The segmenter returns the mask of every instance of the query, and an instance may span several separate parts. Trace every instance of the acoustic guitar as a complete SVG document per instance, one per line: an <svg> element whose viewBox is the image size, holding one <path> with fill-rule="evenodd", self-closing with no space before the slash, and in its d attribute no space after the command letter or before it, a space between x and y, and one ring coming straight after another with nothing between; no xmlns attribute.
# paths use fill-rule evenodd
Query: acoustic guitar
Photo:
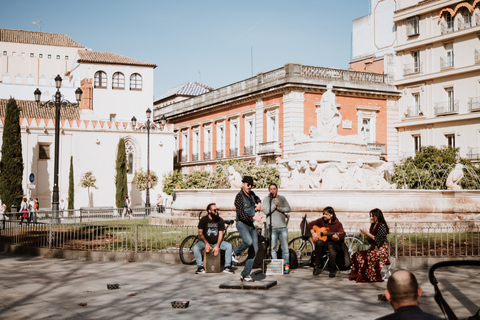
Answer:
<svg viewBox="0 0 480 320"><path fill-rule="evenodd" d="M319 227L315 225L314 225L312 229L317 235L319 238L319 240L326 241L328 236L333 236L331 235L338 234L339 236L345 234L345 232L330 232L330 229L325 227ZM316 243L315 242L312 236L311 238L312 242Z"/></svg>

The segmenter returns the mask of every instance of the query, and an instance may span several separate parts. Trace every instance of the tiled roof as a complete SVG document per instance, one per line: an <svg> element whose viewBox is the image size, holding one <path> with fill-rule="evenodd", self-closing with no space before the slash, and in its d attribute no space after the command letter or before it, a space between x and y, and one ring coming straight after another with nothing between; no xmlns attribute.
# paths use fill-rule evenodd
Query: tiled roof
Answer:
<svg viewBox="0 0 480 320"><path fill-rule="evenodd" d="M16 100L17 104L20 109L20 118L50 119L55 119L55 108L51 107L47 107L39 108L35 101L20 100ZM69 107L62 107L61 109L60 118L63 120L80 120L80 113L79 108ZM5 117L5 112L8 99L0 99L0 117Z"/></svg>
<svg viewBox="0 0 480 320"><path fill-rule="evenodd" d="M188 96L196 96L209 92L213 90L213 88L206 86L196 82L188 82L181 85L174 87L170 89L159 97L157 100L161 100L175 95Z"/></svg>
<svg viewBox="0 0 480 320"><path fill-rule="evenodd" d="M68 47L85 48L82 46L66 35L64 34L60 34L40 32L20 30L4 29L0 29L0 42L9 42L30 44L51 46Z"/></svg>
<svg viewBox="0 0 480 320"><path fill-rule="evenodd" d="M117 64L130 65L145 66L156 67L156 64L149 63L134 59L118 54L110 52L95 51L87 50L79 50L78 53L80 58L78 61L79 63L83 62L84 63L94 63Z"/></svg>

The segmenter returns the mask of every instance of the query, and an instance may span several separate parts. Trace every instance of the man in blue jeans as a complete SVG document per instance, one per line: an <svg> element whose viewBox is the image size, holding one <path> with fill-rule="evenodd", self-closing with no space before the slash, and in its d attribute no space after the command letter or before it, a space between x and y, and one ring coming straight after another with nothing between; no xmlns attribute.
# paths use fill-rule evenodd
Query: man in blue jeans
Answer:
<svg viewBox="0 0 480 320"><path fill-rule="evenodd" d="M245 176L242 180L242 190L236 195L234 203L236 210L236 225L243 242L237 247L233 248L233 259L235 263L237 256L241 254L244 250L248 248L248 254L245 266L241 273L240 280L250 282L254 281L250 275L251 270L253 266L256 254L258 250L258 236L254 225L254 221L261 221L261 216L255 216L255 211L261 211L261 199L251 190L253 186L253 178L249 176Z"/></svg>
<svg viewBox="0 0 480 320"><path fill-rule="evenodd" d="M280 240L280 245L282 252L282 259L283 257L285 268L289 263L288 235L287 224L287 213L291 211L291 209L288 202L284 196L278 195L278 188L275 183L271 183L269 187L269 195L263 199L262 209L266 216L266 227L269 233L270 231L270 226L272 230L271 239L271 259L277 259L277 254L276 250L277 246L277 241Z"/></svg>
<svg viewBox="0 0 480 320"><path fill-rule="evenodd" d="M198 225L198 236L200 240L193 248L194 254L196 260L197 268L196 274L201 274L205 273L202 258L201 251L204 250L208 252L212 251L216 257L220 253L220 249L225 251L225 266L223 272L226 273L233 274L234 272L231 266L232 248L231 244L223 240L223 235L225 231L225 224L223 219L219 217L217 207L215 203L210 203L207 207L208 215L201 218Z"/></svg>

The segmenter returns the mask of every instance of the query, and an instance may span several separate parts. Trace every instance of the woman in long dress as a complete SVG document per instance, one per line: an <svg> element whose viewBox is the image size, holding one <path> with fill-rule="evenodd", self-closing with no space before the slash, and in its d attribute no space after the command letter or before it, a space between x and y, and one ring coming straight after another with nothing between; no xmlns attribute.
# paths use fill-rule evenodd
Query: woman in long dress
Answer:
<svg viewBox="0 0 480 320"><path fill-rule="evenodd" d="M380 209L377 208L370 211L370 221L371 223L369 231L360 228L360 232L366 236L370 244L370 248L367 250L356 252L352 257L353 266L349 279L358 282L382 282L381 270L384 265L388 263L389 249L387 239L389 229L382 212Z"/></svg>

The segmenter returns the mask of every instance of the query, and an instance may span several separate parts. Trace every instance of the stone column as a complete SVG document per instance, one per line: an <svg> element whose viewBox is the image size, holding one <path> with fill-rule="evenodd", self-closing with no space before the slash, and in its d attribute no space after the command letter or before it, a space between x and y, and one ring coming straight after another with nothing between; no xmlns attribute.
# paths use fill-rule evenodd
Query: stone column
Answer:
<svg viewBox="0 0 480 320"><path fill-rule="evenodd" d="M290 153L294 152L294 135L300 133L304 133L304 92L296 91L292 91L283 95L283 110L284 114L283 121L283 130L284 128L283 137L283 144L284 158L288 158Z"/></svg>

